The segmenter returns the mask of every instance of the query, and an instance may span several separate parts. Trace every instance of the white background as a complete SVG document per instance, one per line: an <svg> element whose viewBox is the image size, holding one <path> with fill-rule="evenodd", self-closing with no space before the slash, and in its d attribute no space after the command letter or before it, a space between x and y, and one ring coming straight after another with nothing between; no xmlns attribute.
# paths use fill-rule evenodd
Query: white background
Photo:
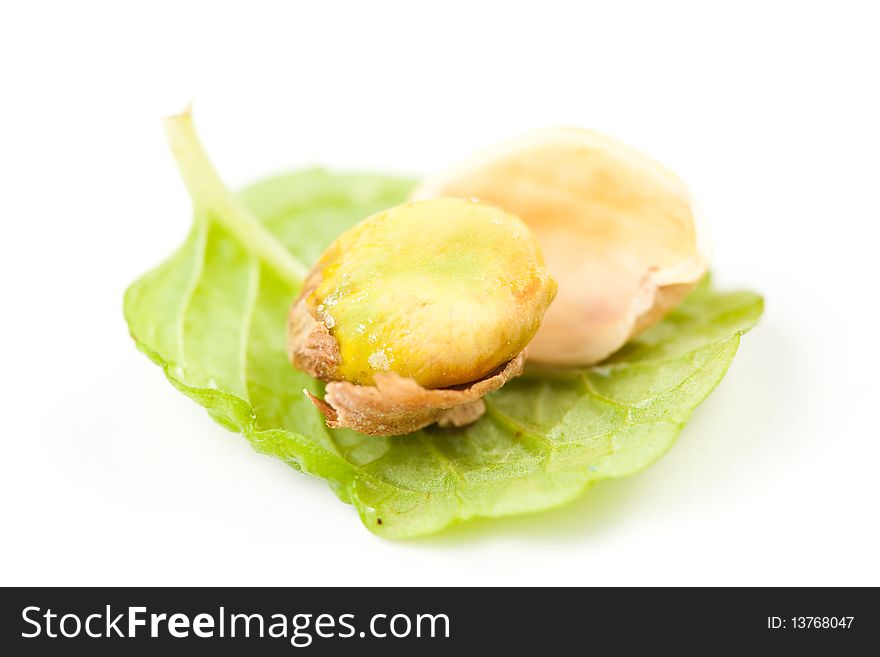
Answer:
<svg viewBox="0 0 880 657"><path fill-rule="evenodd" d="M0 198L3 319L0 328L2 411L0 584L588 584L880 584L877 290L880 207L880 17L877 2L642 3L445 2L429 5L421 2L295 3L4 3L0 16ZM371 535L325 485L255 452L176 391L129 340L121 311L122 292L133 279L172 252L189 227L189 203L161 137L159 116L178 110L191 98L205 143L228 182L237 186L278 170L312 164L419 174L439 170L480 146L537 127L571 123L606 131L657 157L690 182L713 226L717 282L725 287L748 287L765 293L768 307L761 325L747 336L727 378L699 410L669 455L640 476L601 484L566 508L524 518L475 523L431 538L392 542Z"/></svg>

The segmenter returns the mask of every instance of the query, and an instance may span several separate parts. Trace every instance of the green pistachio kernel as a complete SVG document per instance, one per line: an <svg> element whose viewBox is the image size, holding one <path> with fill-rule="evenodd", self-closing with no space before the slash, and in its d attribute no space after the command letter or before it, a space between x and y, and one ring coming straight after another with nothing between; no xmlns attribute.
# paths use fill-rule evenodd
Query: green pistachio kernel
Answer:
<svg viewBox="0 0 880 657"><path fill-rule="evenodd" d="M375 373L390 371L414 380L426 389L462 385L488 375L521 352L536 333L556 291L556 284L546 269L533 233L519 218L491 204L473 200L438 198L404 204L371 216L340 236L315 265L322 280L304 299L313 317L324 325L338 344L339 356L334 378L362 385L372 384Z"/></svg>

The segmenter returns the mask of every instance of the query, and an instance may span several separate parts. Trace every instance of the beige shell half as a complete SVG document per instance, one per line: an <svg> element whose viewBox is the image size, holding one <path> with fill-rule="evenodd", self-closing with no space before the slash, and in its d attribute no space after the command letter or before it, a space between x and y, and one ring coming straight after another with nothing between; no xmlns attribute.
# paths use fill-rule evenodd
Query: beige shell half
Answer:
<svg viewBox="0 0 880 657"><path fill-rule="evenodd" d="M415 199L442 196L474 197L496 204L526 221L540 243L547 267L558 282L558 293L528 351L530 361L554 365L589 365L605 359L636 334L650 327L684 298L706 272L708 259L705 237L687 188L679 178L649 157L613 139L591 131L574 128L541 130L484 151L445 173L425 181L413 194Z"/></svg>

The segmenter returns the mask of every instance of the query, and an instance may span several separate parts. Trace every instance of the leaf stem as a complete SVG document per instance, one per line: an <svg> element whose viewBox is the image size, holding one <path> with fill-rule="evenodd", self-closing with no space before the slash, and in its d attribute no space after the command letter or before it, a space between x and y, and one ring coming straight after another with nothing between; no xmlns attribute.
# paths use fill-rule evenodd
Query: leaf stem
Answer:
<svg viewBox="0 0 880 657"><path fill-rule="evenodd" d="M167 117L163 120L166 137L192 200L196 214L203 212L238 239L251 255L267 264L275 273L293 286L301 285L309 269L292 254L281 243L223 182L210 160L200 141L192 119L190 107L181 113Z"/></svg>

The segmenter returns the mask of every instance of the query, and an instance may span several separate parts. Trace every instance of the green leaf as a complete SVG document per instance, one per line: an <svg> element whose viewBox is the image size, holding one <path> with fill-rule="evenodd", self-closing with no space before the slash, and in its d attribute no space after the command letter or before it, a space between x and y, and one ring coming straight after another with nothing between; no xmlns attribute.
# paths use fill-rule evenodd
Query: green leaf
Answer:
<svg viewBox="0 0 880 657"><path fill-rule="evenodd" d="M139 348L163 369L173 385L200 404L223 426L242 433L258 451L277 457L306 473L325 478L339 498L355 506L368 529L390 538L424 535L474 517L495 517L547 509L570 501L597 480L634 474L652 463L670 447L693 410L719 382L733 359L743 333L754 325L762 311L762 298L750 292L718 293L706 279L675 312L599 366L580 370L540 371L533 369L486 398L488 414L465 429L430 428L405 436L379 438L328 428L301 390L323 394L323 385L289 366L285 346L285 318L306 268L338 234L370 214L405 200L415 181L390 176L333 174L316 169L275 177L253 185L236 198L225 190L186 122L169 126L169 136L194 201L195 221L187 240L166 262L134 283L126 293L124 306L129 329Z"/></svg>

